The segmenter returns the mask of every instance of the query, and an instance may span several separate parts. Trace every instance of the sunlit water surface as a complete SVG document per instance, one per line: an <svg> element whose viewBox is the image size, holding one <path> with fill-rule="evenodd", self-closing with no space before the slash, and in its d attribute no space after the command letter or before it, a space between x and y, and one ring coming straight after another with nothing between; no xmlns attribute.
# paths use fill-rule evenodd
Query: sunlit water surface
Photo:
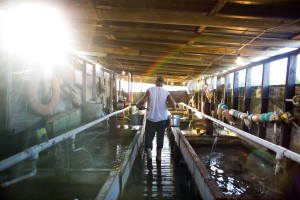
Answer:
<svg viewBox="0 0 300 200"><path fill-rule="evenodd" d="M239 195L244 194L257 196L275 196L281 193L276 183L276 178L274 175L274 169L272 164L265 162L258 157L261 153L260 151L252 152L247 152L240 146L222 147L221 145L215 144L214 148L211 146L200 147L196 145L192 145L195 151L204 164L215 181L224 194L235 195Z"/></svg>

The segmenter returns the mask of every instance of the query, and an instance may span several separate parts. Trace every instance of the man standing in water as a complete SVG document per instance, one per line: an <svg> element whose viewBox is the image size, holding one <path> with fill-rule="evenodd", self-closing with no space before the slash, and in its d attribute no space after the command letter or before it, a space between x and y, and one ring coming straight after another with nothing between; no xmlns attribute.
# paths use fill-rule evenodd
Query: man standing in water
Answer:
<svg viewBox="0 0 300 200"><path fill-rule="evenodd" d="M152 143L155 136L155 132L157 132L157 156L156 158L157 162L161 162L161 153L163 146L164 134L168 119L168 108L167 103L176 110L176 103L169 92L163 88L164 82L163 77L157 77L154 87L148 88L145 94L136 104L137 108L139 108L147 102L146 122L145 129L145 148L147 155L147 166L148 170L153 170L152 161L152 151L153 145Z"/></svg>

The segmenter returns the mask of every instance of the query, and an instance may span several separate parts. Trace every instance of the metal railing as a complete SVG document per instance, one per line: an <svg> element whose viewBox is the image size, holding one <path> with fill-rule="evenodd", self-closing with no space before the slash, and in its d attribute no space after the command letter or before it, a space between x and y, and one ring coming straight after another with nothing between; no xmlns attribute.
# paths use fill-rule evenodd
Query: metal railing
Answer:
<svg viewBox="0 0 300 200"><path fill-rule="evenodd" d="M247 139L255 143L265 147L275 152L276 154L276 159L279 161L283 159L285 157L290 159L298 163L300 163L300 154L296 153L285 148L281 146L277 145L246 132L235 127L225 123L221 121L203 113L189 106L184 103L178 103L186 107L197 114L194 114L197 116L206 118L236 133L243 138Z"/></svg>
<svg viewBox="0 0 300 200"><path fill-rule="evenodd" d="M89 128L107 119L112 116L116 115L125 111L129 109L131 107L127 107L125 108L109 114L103 117L98 119L79 127L65 133L47 141L37 145L31 147L19 153L12 156L1 161L0 162L0 171L4 170L14 165L27 159L31 159L33 162L34 167L33 168L32 172L28 174L10 181L1 184L2 187L7 186L25 179L26 178L36 175L36 171L35 163L39 156L39 153L61 142L70 138L74 140L76 135Z"/></svg>

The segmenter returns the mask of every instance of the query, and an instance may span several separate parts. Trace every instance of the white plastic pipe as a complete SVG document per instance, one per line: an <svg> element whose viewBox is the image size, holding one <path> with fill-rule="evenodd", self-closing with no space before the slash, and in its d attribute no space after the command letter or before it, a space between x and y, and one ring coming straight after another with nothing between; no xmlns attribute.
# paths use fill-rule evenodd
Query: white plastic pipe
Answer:
<svg viewBox="0 0 300 200"><path fill-rule="evenodd" d="M6 187L21 181L28 178L35 176L37 174L37 170L35 162L34 162L32 166L32 171L29 173L20 177L14 179L9 181L7 181L1 184L1 187Z"/></svg>
<svg viewBox="0 0 300 200"><path fill-rule="evenodd" d="M34 146L27 149L15 155L1 161L0 162L0 171L1 171L10 167L20 162L25 160L30 157L40 153L40 152L49 148L73 136L73 137L83 131L95 125L100 122L104 121L110 117L123 112L129 109L131 107L127 107L125 108L109 114L103 117L89 123L77 128L67 132L48 141Z"/></svg>
<svg viewBox="0 0 300 200"><path fill-rule="evenodd" d="M6 187L18 182L19 182L30 177L32 177L36 175L37 173L36 162L38 159L39 155L40 154L36 153L34 154L30 157L32 164L32 171L29 173L19 177L5 182L1 184L0 185L2 187Z"/></svg>
<svg viewBox="0 0 300 200"><path fill-rule="evenodd" d="M281 146L277 145L253 135L237 128L223 122L203 113L181 102L179 104L184 106L190 109L198 115L208 119L218 124L219 124L236 133L240 136L251 141L256 143L269 149L275 152L276 154L276 159L279 160L283 159L283 157L289 158L290 159L298 163L300 163L300 155Z"/></svg>

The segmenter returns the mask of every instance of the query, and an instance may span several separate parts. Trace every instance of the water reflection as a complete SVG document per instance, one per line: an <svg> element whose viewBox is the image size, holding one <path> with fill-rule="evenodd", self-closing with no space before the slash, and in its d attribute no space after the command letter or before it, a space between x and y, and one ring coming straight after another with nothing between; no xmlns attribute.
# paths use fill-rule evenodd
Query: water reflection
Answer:
<svg viewBox="0 0 300 200"><path fill-rule="evenodd" d="M129 147L131 140L132 142L132 137L119 137L121 136L110 134L112 135L106 134L108 135L103 135L82 141L77 141L76 145L77 149L72 153L70 160L70 164L72 168L90 168L94 167L101 168L114 169L118 168L121 163L124 159L125 154Z"/></svg>
<svg viewBox="0 0 300 200"><path fill-rule="evenodd" d="M164 195L164 184L162 182L161 166L161 161L156 161L157 171L157 192L158 196L162 198Z"/></svg>
<svg viewBox="0 0 300 200"><path fill-rule="evenodd" d="M280 193L278 186L273 184L274 178L274 171L272 167L264 162L253 154L249 154L242 150L244 149L238 147L232 148L226 148L214 147L214 151L208 146L206 147L193 147L195 151L201 159L208 170L224 194L235 195L247 194L257 196L268 196Z"/></svg>
<svg viewBox="0 0 300 200"><path fill-rule="evenodd" d="M215 146L216 146L218 138L217 136L216 136L213 143L211 150L211 155L213 151Z"/></svg>
<svg viewBox="0 0 300 200"><path fill-rule="evenodd" d="M151 197L152 195L153 178L153 175L152 170L149 170L147 176L147 186L146 193L147 197Z"/></svg>
<svg viewBox="0 0 300 200"><path fill-rule="evenodd" d="M114 168L118 168L124 160L125 154L135 134L124 136L125 135L109 134L94 134L90 133L83 133L76 138L75 143L71 141L65 141L58 144L53 148L46 152L43 152L37 163L38 173L35 177L25 180L6 188L1 188L0 193L1 199L73 199L93 199L105 182L109 175L110 170ZM98 167L100 169L88 169ZM23 169L27 171L27 167Z"/></svg>

